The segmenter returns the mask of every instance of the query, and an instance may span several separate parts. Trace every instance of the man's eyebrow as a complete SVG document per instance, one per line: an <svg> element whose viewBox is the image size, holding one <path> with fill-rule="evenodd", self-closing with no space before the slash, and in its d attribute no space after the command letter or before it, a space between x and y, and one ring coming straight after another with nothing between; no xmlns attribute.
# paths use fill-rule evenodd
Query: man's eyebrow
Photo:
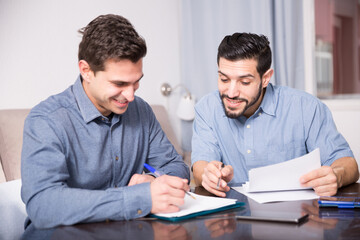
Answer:
<svg viewBox="0 0 360 240"><path fill-rule="evenodd" d="M251 74L244 74L246 75L241 75L237 77L238 79L249 78L256 78ZM219 70L218 73L228 78L229 78L227 75Z"/></svg>
<svg viewBox="0 0 360 240"><path fill-rule="evenodd" d="M121 80L109 80L110 82L119 84L120 83L129 83L129 82ZM143 78L144 74L143 74L139 79L134 82L137 82L139 81Z"/></svg>

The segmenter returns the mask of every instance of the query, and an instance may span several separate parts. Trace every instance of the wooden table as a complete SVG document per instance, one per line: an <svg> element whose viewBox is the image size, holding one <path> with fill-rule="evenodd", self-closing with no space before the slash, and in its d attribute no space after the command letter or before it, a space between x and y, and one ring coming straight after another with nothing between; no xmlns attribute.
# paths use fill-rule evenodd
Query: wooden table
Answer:
<svg viewBox="0 0 360 240"><path fill-rule="evenodd" d="M321 209L317 206L317 200L294 201L262 204L260 204L233 190L227 194L227 197L235 198L246 203L246 207L201 217L177 223L173 223L157 220L150 220L142 219L127 221L82 224L45 230L33 230L24 235L24 239L136 239L208 239L212 238L223 239L334 239L360 239L360 209L355 210ZM236 220L234 216L248 213L250 211L282 211L308 213L309 217L306 221L300 224L268 222L262 221ZM342 196L355 196L360 197L360 184L356 183L339 190L337 195ZM210 195L205 189L198 187L194 192L204 195Z"/></svg>

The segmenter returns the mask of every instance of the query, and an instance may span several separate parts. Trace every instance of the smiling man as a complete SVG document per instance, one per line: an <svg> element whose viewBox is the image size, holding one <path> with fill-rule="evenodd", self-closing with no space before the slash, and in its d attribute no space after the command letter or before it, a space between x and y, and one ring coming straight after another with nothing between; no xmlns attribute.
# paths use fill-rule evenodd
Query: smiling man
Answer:
<svg viewBox="0 0 360 240"><path fill-rule="evenodd" d="M70 225L82 222L94 222L110 220L127 220L145 216L150 213L176 212L184 202L185 191L188 191L189 169L168 140L155 117L150 106L140 98L134 95L143 76L143 58L146 54L146 45L144 39L140 37L128 20L118 15L102 15L92 21L80 31L83 35L79 48L79 68L80 74L75 83L62 93L52 96L33 108L25 121L23 143L21 172L22 176L22 196L28 215L26 223L27 229L38 228L49 228L61 225ZM151 174L142 174L145 162L166 174L156 179Z"/></svg>
<svg viewBox="0 0 360 240"><path fill-rule="evenodd" d="M253 168L279 163L301 156L315 149L320 148L322 167L306 174L299 179L300 183L304 186L313 188L318 195L334 195L339 187L355 182L359 176L358 167L352 152L344 138L337 131L329 109L318 99L304 92L286 87L275 86L269 83L273 74L271 52L268 40L265 36L247 33L236 33L226 36L220 44L218 50L218 90L206 95L197 103L192 144L192 167L196 183L216 195L224 197L229 188L228 182L242 183L248 180L248 171Z"/></svg>

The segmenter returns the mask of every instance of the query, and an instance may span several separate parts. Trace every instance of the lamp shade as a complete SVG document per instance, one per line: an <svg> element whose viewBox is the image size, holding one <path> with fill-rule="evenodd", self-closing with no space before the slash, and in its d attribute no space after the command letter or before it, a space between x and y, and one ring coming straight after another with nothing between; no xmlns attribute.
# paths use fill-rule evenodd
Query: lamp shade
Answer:
<svg viewBox="0 0 360 240"><path fill-rule="evenodd" d="M189 121L193 120L195 117L195 108L194 110L195 103L195 99L189 94L187 94L182 97L181 97L177 110L177 115L180 119L184 120Z"/></svg>

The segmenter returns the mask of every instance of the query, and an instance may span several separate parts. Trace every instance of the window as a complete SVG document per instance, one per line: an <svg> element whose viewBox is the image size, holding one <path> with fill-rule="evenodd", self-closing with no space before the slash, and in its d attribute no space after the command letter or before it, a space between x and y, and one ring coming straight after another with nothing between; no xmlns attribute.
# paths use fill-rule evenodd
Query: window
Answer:
<svg viewBox="0 0 360 240"><path fill-rule="evenodd" d="M360 1L356 0L315 0L315 36L316 40L315 51L315 77L317 88L317 93L318 97L332 97L336 95L360 94Z"/></svg>

